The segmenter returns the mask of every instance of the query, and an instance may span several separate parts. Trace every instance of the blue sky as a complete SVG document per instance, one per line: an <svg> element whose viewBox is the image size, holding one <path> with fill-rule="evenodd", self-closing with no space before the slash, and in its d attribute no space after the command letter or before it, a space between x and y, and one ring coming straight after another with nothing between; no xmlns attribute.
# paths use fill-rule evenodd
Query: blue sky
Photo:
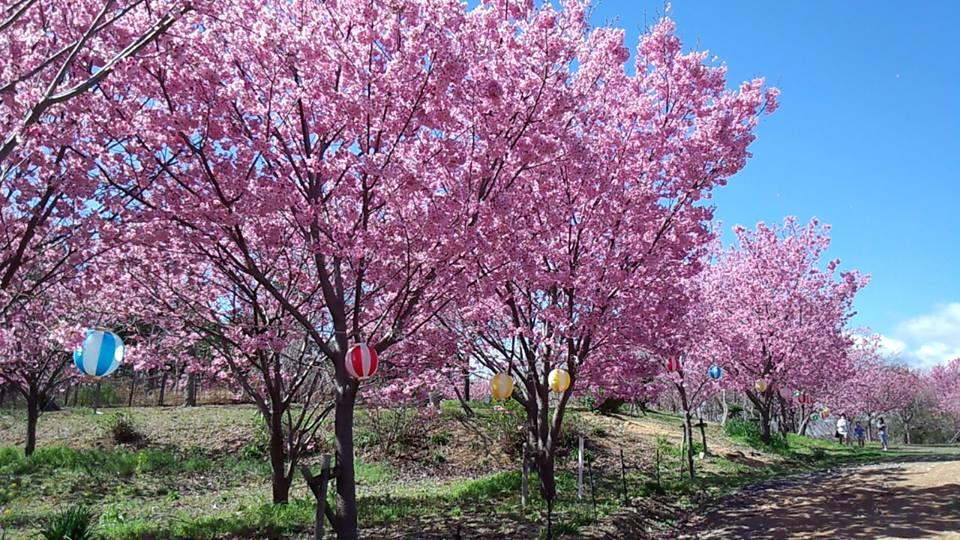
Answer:
<svg viewBox="0 0 960 540"><path fill-rule="evenodd" d="M940 1L912 5L862 1L748 2L708 2L687 0L673 2L670 11L686 48L708 49L728 65L730 84L761 75L782 90L780 109L762 123L749 165L716 196L717 216L727 226L777 221L790 214L804 220L814 216L833 226L830 256L842 259L844 268L856 268L872 276L872 284L856 299L857 325L868 326L886 336L888 348L907 362L925 367L960 355L960 221L956 210L960 193L960 62L956 50L960 28L960 2ZM630 49L634 48L641 30L664 14L664 3L641 0L606 0L596 4L592 22L625 28Z"/></svg>

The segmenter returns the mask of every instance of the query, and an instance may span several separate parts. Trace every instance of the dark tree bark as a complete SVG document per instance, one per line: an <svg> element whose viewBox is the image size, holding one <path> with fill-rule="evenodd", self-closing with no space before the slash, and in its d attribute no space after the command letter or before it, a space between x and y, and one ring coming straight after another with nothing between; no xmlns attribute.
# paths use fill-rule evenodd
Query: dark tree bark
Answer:
<svg viewBox="0 0 960 540"><path fill-rule="evenodd" d="M127 406L130 407L132 406L133 399L137 383L136 371L132 374L129 393L128 395Z"/></svg>
<svg viewBox="0 0 960 540"><path fill-rule="evenodd" d="M288 470L287 463L287 453L285 449L285 439L282 421L282 412L275 409L267 420L269 425L270 432L269 455L270 453L271 471L272 499L274 504L283 504L289 501L289 492L292 481L292 470Z"/></svg>
<svg viewBox="0 0 960 540"><path fill-rule="evenodd" d="M36 388L31 386L26 395L27 413L27 430L25 448L25 455L28 456L32 455L36 447L36 434L38 421L40 413L40 395Z"/></svg>
<svg viewBox="0 0 960 540"><path fill-rule="evenodd" d="M689 477L695 479L692 417L688 398L684 385L679 383L674 385L677 388L683 415L683 427L685 446L685 455L680 458L686 460Z"/></svg>
<svg viewBox="0 0 960 540"><path fill-rule="evenodd" d="M346 381L346 376L341 374L339 378L336 397L334 429L335 433L336 467L338 471L336 479L337 507L335 515L335 528L339 540L358 540L356 485L354 466L353 423L357 385L355 381Z"/></svg>
<svg viewBox="0 0 960 540"><path fill-rule="evenodd" d="M709 453L707 445L707 441L705 433L705 423L703 418L699 416L699 427L701 435L704 455L708 455Z"/></svg>
<svg viewBox="0 0 960 540"><path fill-rule="evenodd" d="M162 374L160 383L159 388L159 393L157 405L162 407L164 405L165 393L167 384L168 372L167 370L164 370Z"/></svg>
<svg viewBox="0 0 960 540"><path fill-rule="evenodd" d="M772 435L770 423L771 421L771 400L769 396L771 391L769 387L764 393L758 393L749 390L745 392L746 396L755 407L761 416L761 440L766 444L772 443Z"/></svg>
<svg viewBox="0 0 960 540"><path fill-rule="evenodd" d="M196 407L197 382L197 378L194 373L190 373L188 377L187 388L187 394L184 406L189 407Z"/></svg>

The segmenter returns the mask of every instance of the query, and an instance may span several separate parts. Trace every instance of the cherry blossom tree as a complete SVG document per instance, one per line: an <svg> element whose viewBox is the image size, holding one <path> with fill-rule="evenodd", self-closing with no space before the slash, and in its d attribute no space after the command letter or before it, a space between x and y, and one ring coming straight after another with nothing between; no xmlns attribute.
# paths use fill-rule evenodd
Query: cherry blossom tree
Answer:
<svg viewBox="0 0 960 540"><path fill-rule="evenodd" d="M824 269L820 267L822 256L829 244L829 228L814 220L805 225L798 224L794 218L787 218L781 226L760 223L754 232L738 226L735 230L739 245L717 254L717 262L706 271L704 281L704 299L709 303L711 320L709 338L715 358L725 358L728 368L727 387L744 393L760 413L763 441L771 441L770 423L781 388L803 389L817 395L823 385L829 387L843 384L851 374L848 352L852 339L845 327L853 314L852 303L855 293L869 281L854 271L838 272L839 260L829 261ZM756 382L761 380L766 383L765 389Z"/></svg>
<svg viewBox="0 0 960 540"><path fill-rule="evenodd" d="M46 405L53 401L55 393L67 382L79 376L80 372L72 366L72 351L79 345L83 335L78 322L77 293L63 286L50 287L40 296L32 298L30 302L21 302L5 316L4 326L0 332L0 381L20 394L25 401L27 410L26 441L24 449L27 457L35 451L38 420Z"/></svg>
<svg viewBox="0 0 960 540"><path fill-rule="evenodd" d="M186 359L188 372L228 382L256 405L265 423L269 437L269 457L272 473L272 497L275 504L289 501L289 490L301 458L316 444L316 435L332 408L331 373L301 325L254 279L212 269L206 261L190 264L191 248L174 239L161 245L152 241L148 232L135 226L127 229L127 247L122 253L112 252L98 259L95 266L105 270L99 286L110 289L120 314L135 315L140 320L148 321L158 330L144 340L138 366L164 365L171 357ZM110 266L123 267L123 272L108 272ZM174 269L171 260L178 261Z"/></svg>
<svg viewBox="0 0 960 540"><path fill-rule="evenodd" d="M554 139L566 129L567 114L581 106L570 98L570 51L562 37L570 30L550 7L533 13L514 2L486 2L467 12L459 3L442 0L407 1L396 4L349 2L266 2L232 1L191 15L191 33L177 43L177 68L146 57L141 63L147 76L129 82L125 92L141 99L117 103L114 117L127 119L103 130L116 143L119 159L98 163L97 176L114 190L137 201L140 212L126 219L142 226L140 243L176 244L168 272L195 262L233 288L255 287L294 320L334 372L337 506L334 527L341 538L357 538L352 426L359 383L347 375L343 359L351 343L368 342L381 354L418 331L441 309L450 304L467 279L463 254L482 248L508 207L506 195L559 151Z"/></svg>
<svg viewBox="0 0 960 540"><path fill-rule="evenodd" d="M935 366L925 378L925 383L930 386L934 394L937 408L953 419L955 432L951 442L956 442L960 437L960 357L944 365Z"/></svg>
<svg viewBox="0 0 960 540"><path fill-rule="evenodd" d="M101 122L109 122L113 88L105 85L108 80L142 76L137 63L130 60L148 55L163 56L158 41L191 8L191 3L178 0L16 0L6 3L0 14L0 50L7 60L0 69L0 277L0 316L16 301L29 298L48 281L56 281L89 242L97 224L84 223L100 213L113 214L111 207L93 211L98 205L86 203L92 199L104 204L96 177L89 174L97 158L111 153L111 144L91 136L90 129Z"/></svg>
<svg viewBox="0 0 960 540"><path fill-rule="evenodd" d="M566 123L576 127L575 136L556 139L563 146L562 157L545 165L531 178L533 197L511 199L510 220L501 221L498 237L477 254L472 298L446 324L469 346L471 358L494 372L509 372L518 382L513 398L522 404L527 414L528 443L549 515L555 494L554 461L565 409L572 395L603 384L605 366L629 381L652 371L650 360L669 344L675 307L683 302L683 280L700 270L698 255L711 237L705 224L712 212L702 201L744 165L759 112L775 108L775 90L765 90L760 79L742 85L736 92L725 89L725 69L708 65L706 53L684 53L671 21L664 19L643 36L637 51L636 75L629 74L625 66L628 55L622 32L602 27L580 37L578 28L569 49L580 52L578 69L570 75L580 106ZM571 375L571 387L551 403L548 375L555 368L563 368ZM572 25L583 25L568 12Z"/></svg>

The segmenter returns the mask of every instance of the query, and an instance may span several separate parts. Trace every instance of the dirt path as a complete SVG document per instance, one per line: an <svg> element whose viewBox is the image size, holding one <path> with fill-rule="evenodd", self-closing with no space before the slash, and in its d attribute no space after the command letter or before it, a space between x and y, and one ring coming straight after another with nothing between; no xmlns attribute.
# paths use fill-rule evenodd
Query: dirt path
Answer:
<svg viewBox="0 0 960 540"><path fill-rule="evenodd" d="M918 456L903 462L868 466L816 474L763 484L724 499L687 527L681 538L713 539L718 538L828 538L833 539L856 538L912 538L960 539L960 456Z"/></svg>

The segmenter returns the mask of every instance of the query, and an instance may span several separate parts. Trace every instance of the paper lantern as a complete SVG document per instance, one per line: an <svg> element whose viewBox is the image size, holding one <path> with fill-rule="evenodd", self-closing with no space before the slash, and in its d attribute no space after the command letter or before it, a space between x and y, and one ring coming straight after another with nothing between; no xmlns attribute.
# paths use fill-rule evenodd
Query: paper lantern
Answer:
<svg viewBox="0 0 960 540"><path fill-rule="evenodd" d="M720 366L714 364L708 369L708 374L711 379L718 380L722 378L723 372Z"/></svg>
<svg viewBox="0 0 960 540"><path fill-rule="evenodd" d="M781 398L785 399L786 400L791 399L792 395L792 393L789 389L785 388L780 388L778 392Z"/></svg>
<svg viewBox="0 0 960 540"><path fill-rule="evenodd" d="M804 405L812 405L814 402L814 398L810 395L806 393L801 393L797 398L798 402Z"/></svg>
<svg viewBox="0 0 960 540"><path fill-rule="evenodd" d="M570 386L571 382L571 378L568 372L565 370L557 368L552 370L548 375L548 383L551 390L556 393L561 394L565 392Z"/></svg>
<svg viewBox="0 0 960 540"><path fill-rule="evenodd" d="M514 386L514 383L511 376L506 373L498 373L491 379L490 384L491 398L497 401L502 401L508 399L512 394Z"/></svg>
<svg viewBox="0 0 960 540"><path fill-rule="evenodd" d="M345 361L345 366L349 375L357 379L362 380L370 377L374 375L378 367L378 359L376 350L364 343L360 343L355 345L349 349Z"/></svg>
<svg viewBox="0 0 960 540"><path fill-rule="evenodd" d="M98 330L90 330L87 334L80 349L75 350L73 354L74 363L79 370L87 375L98 378L108 376L118 368L124 356L124 345L121 339L113 332Z"/></svg>
<svg viewBox="0 0 960 540"><path fill-rule="evenodd" d="M821 411L820 415L822 419L826 419L830 416L830 412L829 409L825 409Z"/></svg>
<svg viewBox="0 0 960 540"><path fill-rule="evenodd" d="M766 380L762 379L758 379L755 383L755 388L758 392L763 393L767 390L768 386L768 384Z"/></svg>
<svg viewBox="0 0 960 540"><path fill-rule="evenodd" d="M681 368L681 364L678 357L668 358L666 364L666 368L668 372L679 372Z"/></svg>

